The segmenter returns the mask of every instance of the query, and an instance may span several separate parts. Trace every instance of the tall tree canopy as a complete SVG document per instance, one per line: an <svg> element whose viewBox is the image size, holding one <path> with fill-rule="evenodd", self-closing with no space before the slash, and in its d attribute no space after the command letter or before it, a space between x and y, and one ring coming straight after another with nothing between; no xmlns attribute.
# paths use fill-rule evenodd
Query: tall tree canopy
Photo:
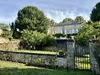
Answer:
<svg viewBox="0 0 100 75"><path fill-rule="evenodd" d="M100 2L98 3L97 3L93 9L91 14L90 17L93 22L100 21Z"/></svg>
<svg viewBox="0 0 100 75"><path fill-rule="evenodd" d="M69 18L65 18L62 22L63 23L69 22L73 22L73 19Z"/></svg>
<svg viewBox="0 0 100 75"><path fill-rule="evenodd" d="M28 7L24 7L23 9L18 11L18 16L15 22L15 28L19 28L18 29L23 31L23 29L34 30L32 31L38 30L36 31L43 33L41 32L46 33L47 33L49 22L49 21L42 11L40 11L37 7L33 6L26 6Z"/></svg>
<svg viewBox="0 0 100 75"><path fill-rule="evenodd" d="M50 21L50 26L52 26L56 24L56 23L53 19L51 20Z"/></svg>
<svg viewBox="0 0 100 75"><path fill-rule="evenodd" d="M82 16L78 16L75 18L75 22L76 21L80 23L86 23L86 22Z"/></svg>

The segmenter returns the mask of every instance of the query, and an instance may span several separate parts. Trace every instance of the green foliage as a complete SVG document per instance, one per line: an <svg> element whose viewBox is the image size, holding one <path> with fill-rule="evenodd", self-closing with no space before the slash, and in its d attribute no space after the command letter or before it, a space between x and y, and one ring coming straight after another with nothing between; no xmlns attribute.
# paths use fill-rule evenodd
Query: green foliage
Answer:
<svg viewBox="0 0 100 75"><path fill-rule="evenodd" d="M0 29L7 31L9 30L9 26L7 24L1 23L0 24Z"/></svg>
<svg viewBox="0 0 100 75"><path fill-rule="evenodd" d="M3 31L3 34L0 36L7 38L9 38L10 32L11 31Z"/></svg>
<svg viewBox="0 0 100 75"><path fill-rule="evenodd" d="M78 16L74 19L76 20L74 20L70 18L66 18L60 23L65 23L68 22L66 23L71 22L77 21L79 23L86 23L86 22L82 16Z"/></svg>
<svg viewBox="0 0 100 75"><path fill-rule="evenodd" d="M83 24L79 29L79 31L76 39L78 43L78 44L83 45L87 45L89 41L90 38L91 40L91 38L94 34L94 30L93 32L94 29L92 25L87 24Z"/></svg>
<svg viewBox="0 0 100 75"><path fill-rule="evenodd" d="M76 21L80 23L86 23L86 22L82 16L78 16L75 18L75 22Z"/></svg>
<svg viewBox="0 0 100 75"><path fill-rule="evenodd" d="M92 72L88 71L78 70L72 69L68 69L68 70L65 68L66 69L62 68L57 68L59 69L55 68L57 69L51 69L39 67L29 66L24 65L26 64L12 62L2 61L0 61L0 74L3 75L92 75Z"/></svg>
<svg viewBox="0 0 100 75"><path fill-rule="evenodd" d="M63 23L69 22L73 22L73 19L69 18L65 18L62 22Z"/></svg>
<svg viewBox="0 0 100 75"><path fill-rule="evenodd" d="M9 40L12 40L14 36L14 29L15 31L14 27L14 23L12 21L12 24L10 26L9 37L8 35Z"/></svg>
<svg viewBox="0 0 100 75"><path fill-rule="evenodd" d="M56 37L58 38L63 37L67 36L66 35L59 33L52 35Z"/></svg>
<svg viewBox="0 0 100 75"><path fill-rule="evenodd" d="M26 7L25 7L21 10L18 11L18 16L16 21L15 22L15 28L17 28L22 31L25 29L31 30L35 31L36 30L39 32L43 33L47 33L49 24L49 21L42 11L40 11L37 7L33 6L28 6Z"/></svg>
<svg viewBox="0 0 100 75"><path fill-rule="evenodd" d="M4 32L0 35L3 37L8 37L9 35L9 26L7 24L1 23L0 24L0 29L4 30L2 31Z"/></svg>
<svg viewBox="0 0 100 75"><path fill-rule="evenodd" d="M10 26L10 37L14 37L15 30L15 26L13 22L12 22Z"/></svg>
<svg viewBox="0 0 100 75"><path fill-rule="evenodd" d="M37 45L38 46L46 46L53 45L55 42L54 37L52 35L48 34L46 34L35 31L29 30L31 31L27 30L24 30L24 33L22 35L22 43L24 43L29 46L33 49L35 49Z"/></svg>
<svg viewBox="0 0 100 75"><path fill-rule="evenodd" d="M78 33L75 33L71 34L67 34L67 38L71 38L71 36L76 36L77 34Z"/></svg>
<svg viewBox="0 0 100 75"><path fill-rule="evenodd" d="M93 22L100 21L100 2L98 2L93 9L91 14L90 17Z"/></svg>
<svg viewBox="0 0 100 75"><path fill-rule="evenodd" d="M66 55L68 54L64 51L63 50L59 50L59 55Z"/></svg>
<svg viewBox="0 0 100 75"><path fill-rule="evenodd" d="M96 23L91 22L88 24L83 24L79 29L78 34L76 39L80 45L84 45L88 44L89 40L94 38L91 37L96 36L98 37L94 40L100 40L99 37L100 39L100 22L94 22Z"/></svg>
<svg viewBox="0 0 100 75"><path fill-rule="evenodd" d="M51 20L50 21L50 26L52 26L56 24L56 23L53 19Z"/></svg>

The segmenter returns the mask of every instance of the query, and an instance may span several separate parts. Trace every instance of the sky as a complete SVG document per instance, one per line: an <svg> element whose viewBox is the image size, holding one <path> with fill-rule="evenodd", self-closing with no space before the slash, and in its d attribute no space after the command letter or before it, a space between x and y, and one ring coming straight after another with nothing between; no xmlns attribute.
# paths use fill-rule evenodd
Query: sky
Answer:
<svg viewBox="0 0 100 75"><path fill-rule="evenodd" d="M14 22L16 20L18 11L22 9L23 7L28 6L36 6L39 10L43 11L46 17L50 19L52 19L57 23L61 22L62 20L66 18L70 18L75 19L77 15L78 16L83 16L86 21L90 20L90 17L89 19L92 10L96 4L96 3L100 2L100 0L0 0L0 23L11 24L11 22Z"/></svg>

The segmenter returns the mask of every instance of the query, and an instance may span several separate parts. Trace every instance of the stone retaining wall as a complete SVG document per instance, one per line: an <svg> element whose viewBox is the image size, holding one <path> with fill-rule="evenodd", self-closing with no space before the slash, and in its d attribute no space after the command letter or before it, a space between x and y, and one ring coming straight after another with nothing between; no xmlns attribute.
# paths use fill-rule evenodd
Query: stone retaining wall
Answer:
<svg viewBox="0 0 100 75"><path fill-rule="evenodd" d="M58 67L62 67L66 68L67 67L74 68L74 66L70 66L74 64L72 63L68 63L69 61L72 62L75 60L69 60L67 59L72 59L72 57L67 57L67 55L65 56L56 55L52 54L44 54L30 53L20 52L6 51L0 51L0 59L3 60L14 61L24 63L33 65L38 66L45 66Z"/></svg>

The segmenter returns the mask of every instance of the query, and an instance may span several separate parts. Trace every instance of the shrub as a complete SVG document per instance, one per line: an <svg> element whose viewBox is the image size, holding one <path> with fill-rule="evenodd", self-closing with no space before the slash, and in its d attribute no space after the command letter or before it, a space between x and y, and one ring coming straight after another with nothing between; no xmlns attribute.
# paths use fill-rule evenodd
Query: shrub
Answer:
<svg viewBox="0 0 100 75"><path fill-rule="evenodd" d="M76 37L77 44L82 45L80 46L85 46L89 44L89 39L88 41L87 37L83 36L85 37L77 36L79 37Z"/></svg>
<svg viewBox="0 0 100 75"><path fill-rule="evenodd" d="M58 38L63 37L67 36L66 35L59 33L57 34L52 35L56 37Z"/></svg>
<svg viewBox="0 0 100 75"><path fill-rule="evenodd" d="M54 44L55 42L55 40L53 36L49 34L46 34L35 31L24 30L24 34L23 32L21 39L21 43L25 46L26 46L26 49L36 49L36 47L39 48L37 47L49 46Z"/></svg>
<svg viewBox="0 0 100 75"><path fill-rule="evenodd" d="M78 33L75 33L71 34L67 34L67 38L71 38L71 36L76 36L77 34Z"/></svg>
<svg viewBox="0 0 100 75"><path fill-rule="evenodd" d="M68 54L64 51L63 50L59 50L59 55L66 55Z"/></svg>

